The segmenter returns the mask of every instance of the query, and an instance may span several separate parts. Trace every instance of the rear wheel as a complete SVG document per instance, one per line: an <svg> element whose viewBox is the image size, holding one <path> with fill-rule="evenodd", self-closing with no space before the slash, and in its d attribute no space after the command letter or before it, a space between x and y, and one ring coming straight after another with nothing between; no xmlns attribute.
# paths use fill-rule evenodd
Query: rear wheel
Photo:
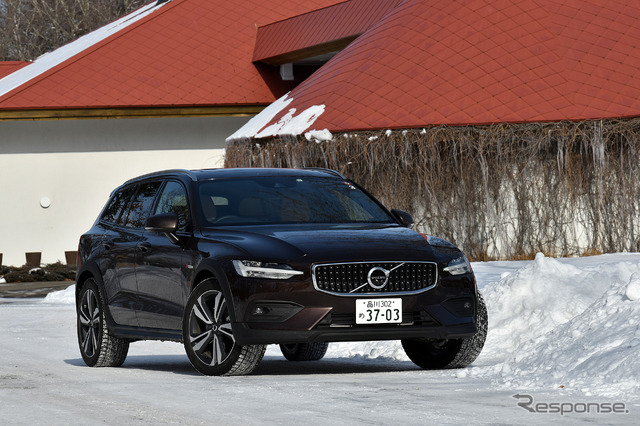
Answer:
<svg viewBox="0 0 640 426"><path fill-rule="evenodd" d="M113 336L106 325L104 306L98 287L93 279L88 279L84 284L80 293L77 306L77 332L80 351L84 362L90 367L116 367L122 365L127 355L130 341Z"/></svg>
<svg viewBox="0 0 640 426"><path fill-rule="evenodd" d="M262 358L266 349L266 345L258 345L242 346L237 344L231 327L230 306L216 281L212 279L207 279L198 285L187 301L183 321L183 339L185 350L192 365L202 374L219 376L244 375L249 374L255 370Z"/></svg>
<svg viewBox="0 0 640 426"><path fill-rule="evenodd" d="M464 368L473 362L480 353L484 345L486 339L488 318L486 306L482 297L478 294L477 315L477 325L478 331L472 338L466 339L420 339L402 340L402 345L408 357L418 366L425 369Z"/></svg>
<svg viewBox="0 0 640 426"><path fill-rule="evenodd" d="M280 347L282 353L288 361L314 361L322 359L326 353L328 348L329 343L304 343L302 344L281 344Z"/></svg>

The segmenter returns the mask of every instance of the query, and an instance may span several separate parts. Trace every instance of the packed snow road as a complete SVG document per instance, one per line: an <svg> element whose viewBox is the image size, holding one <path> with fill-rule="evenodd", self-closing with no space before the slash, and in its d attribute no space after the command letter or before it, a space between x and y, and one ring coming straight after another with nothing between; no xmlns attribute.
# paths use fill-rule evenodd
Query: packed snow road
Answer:
<svg viewBox="0 0 640 426"><path fill-rule="evenodd" d="M0 299L0 419L2 424L117 424L137 422L159 424L277 424L307 422L314 424L540 424L557 423L637 424L640 402L640 254L619 254L576 259L553 259L539 255L535 261L474 263L474 268L489 310L490 329L485 350L472 366L464 370L422 371L408 360L397 342L332 344L324 361L301 363L288 362L271 346L255 375L231 378L202 376L192 368L180 344L167 342L137 342L132 344L127 359L121 368L86 368L77 349L72 288L41 299Z"/></svg>

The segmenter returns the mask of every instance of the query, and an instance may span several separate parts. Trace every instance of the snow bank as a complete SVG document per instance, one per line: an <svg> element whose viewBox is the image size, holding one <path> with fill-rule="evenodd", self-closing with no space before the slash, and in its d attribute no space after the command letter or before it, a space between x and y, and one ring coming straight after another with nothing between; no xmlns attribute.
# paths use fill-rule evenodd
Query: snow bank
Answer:
<svg viewBox="0 0 640 426"><path fill-rule="evenodd" d="M42 300L42 303L50 304L67 305L71 304L71 305L75 304L75 285L71 285L71 286L63 290L50 293Z"/></svg>
<svg viewBox="0 0 640 426"><path fill-rule="evenodd" d="M539 253L536 257L535 261L512 274L507 274L498 282L488 286L482 292L489 309L489 331L486 354L499 354L517 349L525 342L543 335L580 314L609 287L609 277L604 273L582 271L577 267L543 255Z"/></svg>
<svg viewBox="0 0 640 426"><path fill-rule="evenodd" d="M483 293L489 308L489 332L485 348L478 362L481 366L469 372L473 375L493 378L498 384L511 389L562 389L593 395L619 397L640 391L640 301L640 263L637 256L625 258L600 256L603 262L584 266L570 264L569 259L561 261L538 254L534 262L486 287Z"/></svg>

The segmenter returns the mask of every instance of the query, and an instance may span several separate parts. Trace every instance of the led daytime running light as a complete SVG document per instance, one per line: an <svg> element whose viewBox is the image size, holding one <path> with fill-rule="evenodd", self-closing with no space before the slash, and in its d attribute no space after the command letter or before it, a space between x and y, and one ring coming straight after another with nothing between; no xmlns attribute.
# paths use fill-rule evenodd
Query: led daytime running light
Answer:
<svg viewBox="0 0 640 426"><path fill-rule="evenodd" d="M289 265L272 263L268 263L256 261L238 260L234 260L233 264L236 271L240 276L251 278L282 279L288 279L294 276L303 274L303 272L292 269Z"/></svg>
<svg viewBox="0 0 640 426"><path fill-rule="evenodd" d="M444 271L448 272L452 275L459 275L468 273L472 272L471 266L465 256L463 256L450 261L447 267L444 268Z"/></svg>

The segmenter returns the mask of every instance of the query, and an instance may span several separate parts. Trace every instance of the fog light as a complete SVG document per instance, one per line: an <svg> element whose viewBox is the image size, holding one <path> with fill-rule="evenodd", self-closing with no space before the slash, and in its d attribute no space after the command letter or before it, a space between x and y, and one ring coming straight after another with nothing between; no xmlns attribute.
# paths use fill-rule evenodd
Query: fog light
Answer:
<svg viewBox="0 0 640 426"><path fill-rule="evenodd" d="M270 323L283 322L291 318L303 309L303 306L297 304L292 302L258 300L247 310L247 316L246 321L256 323Z"/></svg>
<svg viewBox="0 0 640 426"><path fill-rule="evenodd" d="M471 309L472 305L470 302L465 302L463 306L464 306L465 309Z"/></svg>
<svg viewBox="0 0 640 426"><path fill-rule="evenodd" d="M259 315L257 316L268 314L269 310L268 308L262 307L257 307L253 309L252 315Z"/></svg>

